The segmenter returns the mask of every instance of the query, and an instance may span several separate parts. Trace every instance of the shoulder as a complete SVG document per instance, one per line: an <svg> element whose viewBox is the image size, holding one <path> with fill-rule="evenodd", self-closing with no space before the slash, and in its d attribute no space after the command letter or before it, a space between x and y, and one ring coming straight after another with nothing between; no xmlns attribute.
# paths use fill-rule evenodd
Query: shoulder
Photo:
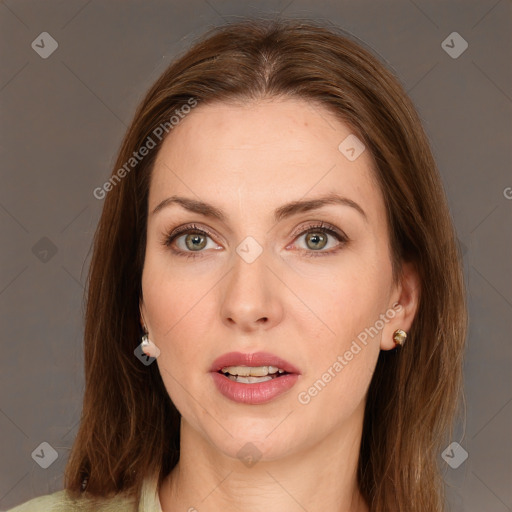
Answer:
<svg viewBox="0 0 512 512"><path fill-rule="evenodd" d="M13 508L6 512L118 512L122 511L131 512L136 512L138 507L134 499L126 496L120 495L107 499L91 498L85 497L73 498L66 490L62 490L54 493L34 498Z"/></svg>

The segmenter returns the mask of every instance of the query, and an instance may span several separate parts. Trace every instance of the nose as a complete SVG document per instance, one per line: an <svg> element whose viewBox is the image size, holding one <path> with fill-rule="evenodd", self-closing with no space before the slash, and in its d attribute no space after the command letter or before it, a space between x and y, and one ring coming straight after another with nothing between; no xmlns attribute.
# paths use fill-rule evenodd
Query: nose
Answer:
<svg viewBox="0 0 512 512"><path fill-rule="evenodd" d="M276 271L272 269L270 259L263 251L254 261L248 262L238 254L234 254L233 261L233 266L226 279L224 286L221 291L222 296L221 303L221 316L224 323L231 328L235 327L244 332L249 332L260 329L268 330L281 322L283 315L283 304L281 298L283 285L276 275Z"/></svg>

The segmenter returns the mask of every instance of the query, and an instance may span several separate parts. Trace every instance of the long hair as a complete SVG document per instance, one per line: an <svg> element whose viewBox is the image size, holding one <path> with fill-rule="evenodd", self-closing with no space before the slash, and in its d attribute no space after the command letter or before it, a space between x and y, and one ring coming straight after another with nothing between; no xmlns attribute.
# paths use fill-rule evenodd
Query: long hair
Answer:
<svg viewBox="0 0 512 512"><path fill-rule="evenodd" d="M87 282L87 305L85 317L85 389L81 422L66 468L65 488L78 494L87 480L87 492L104 497L122 492L139 497L144 476L157 471L159 486L179 460L179 431L180 417L167 392L156 364L144 366L133 354L140 341L139 302L142 297L141 281L145 250L149 184L155 157L173 122L195 104L293 97L326 107L353 130L369 150L376 165L375 173L386 204L394 277L399 280L402 261L413 262L420 276L421 288L418 309L406 344L398 351L381 351L368 392L358 466L358 485L372 512L438 512L444 508L444 484L438 458L451 431L462 399L462 370L467 318L461 258L439 173L417 112L395 74L362 43L340 30L309 21L247 19L211 30L168 67L144 97L123 140L111 178L100 191L104 196L103 210L93 242L93 254ZM151 140L153 146L142 159L130 160L144 146Z"/></svg>

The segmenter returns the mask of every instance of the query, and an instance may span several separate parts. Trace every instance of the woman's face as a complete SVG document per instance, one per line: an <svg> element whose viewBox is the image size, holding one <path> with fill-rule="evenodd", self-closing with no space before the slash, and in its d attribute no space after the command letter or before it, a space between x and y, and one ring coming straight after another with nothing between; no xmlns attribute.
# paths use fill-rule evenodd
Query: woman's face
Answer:
<svg viewBox="0 0 512 512"><path fill-rule="evenodd" d="M258 456L269 460L297 453L326 439L359 427L367 391L380 350L393 348L392 334L396 328L408 329L413 317L404 286L393 284L388 229L383 198L375 181L369 151L360 146L349 128L324 108L296 98L253 102L237 106L220 103L198 106L172 130L160 150L151 178L141 310L151 339L161 351L156 361L170 397L182 415L183 425L225 455L236 457L240 449L258 451ZM252 376L228 377L217 369L228 366L236 376L250 371ZM308 202L328 196L343 198L320 205ZM264 376L264 365L288 371ZM170 197L181 197L183 201L160 204ZM219 357L235 352L238 356L218 361ZM186 228L169 241L169 237L179 228ZM248 357L254 353L266 353L258 359ZM306 202L302 209L294 202Z"/></svg>

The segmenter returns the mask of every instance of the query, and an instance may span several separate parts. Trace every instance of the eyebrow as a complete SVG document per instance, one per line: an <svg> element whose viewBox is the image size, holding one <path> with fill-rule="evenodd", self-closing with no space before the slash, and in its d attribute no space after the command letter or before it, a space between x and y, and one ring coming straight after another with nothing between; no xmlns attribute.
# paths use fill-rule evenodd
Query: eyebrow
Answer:
<svg viewBox="0 0 512 512"><path fill-rule="evenodd" d="M339 205L351 207L361 214L365 221L368 222L367 215L358 203L350 199L336 194L333 193L309 200L298 200L290 202L278 208L274 211L274 221L277 222L297 214L319 209L328 205ZM175 204L181 205L186 210L208 217L215 218L222 222L226 223L226 216L222 210L208 203L202 201L175 195L162 200L155 208L150 215L154 215L165 208Z"/></svg>

